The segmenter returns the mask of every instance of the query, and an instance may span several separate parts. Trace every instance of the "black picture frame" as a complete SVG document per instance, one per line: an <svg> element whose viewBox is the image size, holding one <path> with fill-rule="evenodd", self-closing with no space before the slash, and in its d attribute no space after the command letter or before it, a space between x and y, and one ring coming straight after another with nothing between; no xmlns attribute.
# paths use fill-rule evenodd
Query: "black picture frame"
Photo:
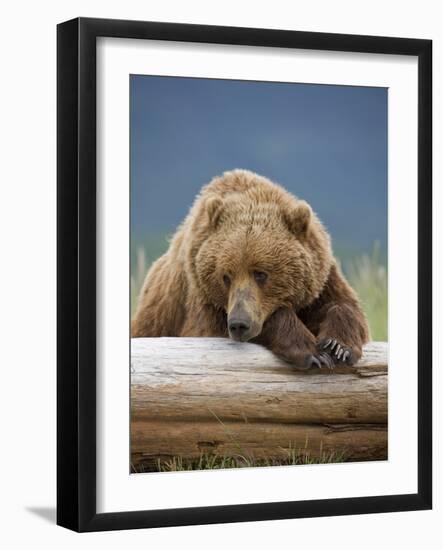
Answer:
<svg viewBox="0 0 443 550"><path fill-rule="evenodd" d="M432 503L432 159L432 44L430 40L304 32L118 20L79 18L59 24L57 31L57 176L58 188L57 211L57 366L57 524L78 531L92 531L327 516L431 509ZM98 37L127 38L352 52L410 55L418 58L418 392L418 490L416 494L252 504L110 513L96 513L96 187L96 41Z"/></svg>

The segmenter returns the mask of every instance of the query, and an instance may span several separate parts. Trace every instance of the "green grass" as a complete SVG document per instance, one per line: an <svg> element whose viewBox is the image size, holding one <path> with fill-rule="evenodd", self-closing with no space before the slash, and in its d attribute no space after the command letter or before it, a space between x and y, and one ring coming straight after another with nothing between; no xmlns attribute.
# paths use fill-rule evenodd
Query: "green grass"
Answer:
<svg viewBox="0 0 443 550"><path fill-rule="evenodd" d="M351 285L357 293L361 301L370 325L372 340L387 341L388 335L387 329L388 317L388 299L387 276L387 269L381 259L382 254L378 243L375 243L371 254L365 254L345 264L344 269L346 275Z"/></svg>
<svg viewBox="0 0 443 550"><path fill-rule="evenodd" d="M320 452L318 457L311 456L307 451L301 450L296 450L290 448L286 450L287 456L280 459L269 459L257 458L240 454L233 456L225 456L214 454L201 454L198 458L190 459L185 459L179 456L175 456L168 459L158 459L147 464L131 465L131 473L161 472L167 472L240 468L301 465L341 463L346 461L346 452Z"/></svg>
<svg viewBox="0 0 443 550"><path fill-rule="evenodd" d="M131 289L131 315L134 314L137 301L145 277L149 267L153 262L167 251L169 244L170 235L165 233L147 235L143 240L132 239L131 244Z"/></svg>

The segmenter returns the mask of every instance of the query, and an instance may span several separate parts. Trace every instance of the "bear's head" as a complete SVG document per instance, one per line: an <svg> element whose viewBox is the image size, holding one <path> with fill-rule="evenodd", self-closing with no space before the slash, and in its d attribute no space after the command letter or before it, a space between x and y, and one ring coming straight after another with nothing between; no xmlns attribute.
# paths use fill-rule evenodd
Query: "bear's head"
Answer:
<svg viewBox="0 0 443 550"><path fill-rule="evenodd" d="M225 192L212 192L211 184L198 200L192 231L193 240L190 244L190 269L194 283L206 303L226 312L229 335L235 340L246 341L258 336L265 322L274 311L285 306L293 307L297 310L307 306L319 296L326 282L332 262L332 256L329 237L310 206L264 178L261 178L237 192L229 189Z"/></svg>

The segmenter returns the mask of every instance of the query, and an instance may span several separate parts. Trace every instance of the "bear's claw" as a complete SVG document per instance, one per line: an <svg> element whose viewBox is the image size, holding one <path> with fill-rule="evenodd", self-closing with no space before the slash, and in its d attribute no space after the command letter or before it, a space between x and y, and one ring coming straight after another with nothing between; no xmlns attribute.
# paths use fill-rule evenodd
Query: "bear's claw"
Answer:
<svg viewBox="0 0 443 550"><path fill-rule="evenodd" d="M312 368L316 368L320 369L326 367L330 369L334 369L334 364L330 356L326 353L321 353L319 354L308 354L303 357L303 359L301 355L296 361L292 360L290 361L298 371L299 370L304 371ZM289 360L286 357L285 360Z"/></svg>
<svg viewBox="0 0 443 550"><path fill-rule="evenodd" d="M319 342L318 349L322 350L322 354L327 354L331 361L338 363L342 362L346 364L350 365L354 364L353 354L351 349L343 345L336 340L337 339L328 338Z"/></svg>
<svg viewBox="0 0 443 550"><path fill-rule="evenodd" d="M305 367L298 370L305 370L315 368L322 369L320 368L326 367L331 370L335 367L334 363L331 357L326 353L321 353L317 355L311 354L307 355L304 363Z"/></svg>
<svg viewBox="0 0 443 550"><path fill-rule="evenodd" d="M318 357L319 357L319 359L322 364L323 365L332 370L334 367L334 363L330 356L326 353L320 353Z"/></svg>
<svg viewBox="0 0 443 550"><path fill-rule="evenodd" d="M292 355L284 354L278 354L279 357L285 361L293 365L296 370L303 371L309 370L315 368L321 369L326 368L330 370L334 369L339 360L336 356L325 351L320 351L317 353L297 353ZM341 353L339 354L343 363L350 356L350 352L341 346ZM319 345L320 350L323 346Z"/></svg>
<svg viewBox="0 0 443 550"><path fill-rule="evenodd" d="M309 359L308 358L309 364L309 368L315 367L320 368L321 368L321 363L319 359L314 355L311 355Z"/></svg>

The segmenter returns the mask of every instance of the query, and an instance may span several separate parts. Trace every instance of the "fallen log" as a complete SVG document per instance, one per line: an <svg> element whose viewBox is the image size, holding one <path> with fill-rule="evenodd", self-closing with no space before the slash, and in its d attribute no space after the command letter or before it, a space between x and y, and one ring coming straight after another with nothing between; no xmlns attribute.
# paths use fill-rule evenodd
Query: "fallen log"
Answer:
<svg viewBox="0 0 443 550"><path fill-rule="evenodd" d="M387 459L387 343L371 342L365 348L362 360L355 367L341 366L332 371L326 369L298 372L261 346L218 338L144 338L131 340L131 458L134 466L144 465L149 469L155 461L176 457L195 459L204 454L223 456L245 456L269 460L282 460L291 452L304 453L313 458L320 458L326 453L340 453L348 460Z"/></svg>

